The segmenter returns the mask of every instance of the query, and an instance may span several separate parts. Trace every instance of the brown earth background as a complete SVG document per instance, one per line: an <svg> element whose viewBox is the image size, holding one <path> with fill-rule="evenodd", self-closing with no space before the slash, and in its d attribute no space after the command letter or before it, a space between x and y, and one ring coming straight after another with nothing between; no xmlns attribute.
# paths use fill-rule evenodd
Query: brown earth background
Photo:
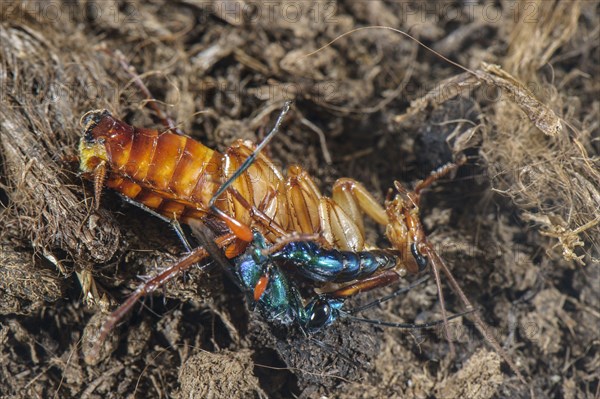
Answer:
<svg viewBox="0 0 600 399"><path fill-rule="evenodd" d="M155 0L147 2L93 1L1 2L0 51L0 396L32 398L211 397L451 398L598 397L599 383L599 168L600 10L596 1L455 1L425 2L375 1L274 2ZM283 169L297 162L308 170L326 195L337 177L355 177L382 201L395 179L409 185L462 151L470 160L453 179L445 179L427 192L421 211L432 242L530 384L523 385L478 334L468 318L451 323L457 353L453 356L439 331L414 332L342 321L309 339L296 329L270 324L248 309L243 294L217 270L207 273L193 271L135 310L115 332L98 364L87 364L83 357L108 310L124 300L140 281L180 257L183 251L170 227L106 191L100 210L93 210L91 185L78 176L76 157L80 117L89 110L105 108L132 124L149 127L159 126L127 71L119 63L119 52L135 68L163 111L169 114L187 134L221 152L238 137L258 141L270 127L286 99L295 101L282 130L265 152ZM391 321L422 322L441 318L435 285L431 282L366 313L366 317ZM475 73L467 73L400 34L384 29L359 30L328 43L352 29L378 25L400 29ZM353 299L352 304L362 304L394 290L392 286ZM385 247L382 229L368 224L370 243ZM448 309L460 313L461 305L445 284Z"/></svg>

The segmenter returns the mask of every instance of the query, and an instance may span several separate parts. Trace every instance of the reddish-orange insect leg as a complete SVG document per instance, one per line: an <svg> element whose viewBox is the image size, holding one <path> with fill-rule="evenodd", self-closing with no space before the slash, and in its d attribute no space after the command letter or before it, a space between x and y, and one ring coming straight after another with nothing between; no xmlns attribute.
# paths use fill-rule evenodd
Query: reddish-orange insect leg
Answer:
<svg viewBox="0 0 600 399"><path fill-rule="evenodd" d="M218 198L227 190L235 192L231 186L233 182L241 176L252 164L260 152L274 136L278 131L282 123L285 116L289 111L292 101L287 101L276 121L274 126L264 139L244 161L234 173L221 186L214 194L209 203L209 208L224 221L233 233L241 240L247 243L251 242L254 236L250 227L235 219L216 207L215 203ZM265 291L268 284L268 272L259 279L255 288L254 297L259 299ZM238 192L237 197L238 201L242 199L246 209L251 210L254 209ZM242 251L241 246L237 244L236 249ZM226 256L232 255L226 251Z"/></svg>
<svg viewBox="0 0 600 399"><path fill-rule="evenodd" d="M262 253L266 256L279 250L288 243L300 241L317 241L322 237L318 234L310 234L288 233L280 226L265 214L262 210L268 204L275 194L272 192L266 195L258 208L251 205L248 202L235 188L230 188L229 191L242 206L249 211L250 215L256 222L261 224L268 230L277 234L281 238L274 244ZM255 301L258 301L265 291L268 285L269 279L268 269L264 275L260 277L255 287L253 296Z"/></svg>
<svg viewBox="0 0 600 399"><path fill-rule="evenodd" d="M211 209L216 215L223 220L231 231L236 236L241 240L248 243L253 240L253 234L251 228L245 224L230 216L215 206L214 205Z"/></svg>
<svg viewBox="0 0 600 399"><path fill-rule="evenodd" d="M451 162L443 165L434 171L430 173L430 175L416 184L413 193L418 197L423 189L427 188L436 181L454 171L459 167L466 163L466 156L462 155L454 162Z"/></svg>
<svg viewBox="0 0 600 399"><path fill-rule="evenodd" d="M289 233L285 230L271 218L263 212L263 210L274 196L275 192L269 192L259 206L257 207L250 205L246 199L234 188L230 188L230 192L234 197L244 208L248 210L251 218L257 223L261 224L268 231L277 235L278 239L276 243L266 250L264 251L264 255L268 255L279 250L288 243L300 241L317 241L322 238L320 234L306 234L294 232Z"/></svg>
<svg viewBox="0 0 600 399"><path fill-rule="evenodd" d="M286 235L287 233L282 227L262 211L274 197L275 193L270 191L265 196L258 208L252 205L234 188L230 186L229 191L232 195L248 212L253 221L261 225L270 232L280 237Z"/></svg>
<svg viewBox="0 0 600 399"><path fill-rule="evenodd" d="M267 249L263 250L263 255L267 256L273 253L278 251L286 245L292 242L305 241L317 241L322 237L318 234L308 234L292 233L286 235L277 241L277 242ZM265 291L268 285L269 279L269 270L266 270L264 275L260 277L255 287L253 296L255 301L259 300Z"/></svg>
<svg viewBox="0 0 600 399"><path fill-rule="evenodd" d="M209 256L208 253L203 247L198 247L189 253L179 261L170 266L158 275L140 285L124 303L111 313L106 321L101 328L97 340L91 350L86 357L86 362L92 364L97 360L102 346L108 335L117 324L128 313L138 300L148 294L152 293L171 280L175 278L195 264ZM227 234L216 238L216 245L221 248L229 244L238 238L232 234Z"/></svg>
<svg viewBox="0 0 600 399"><path fill-rule="evenodd" d="M272 222L272 220L259 209L249 204L247 200L234 188L230 186L229 191L233 196L243 207L249 211L251 218L257 218L255 220L264 224L272 231L274 230L280 234L285 234L284 230L277 224ZM269 273L267 269L259 279L254 288L253 297L256 302L260 299L267 288L269 280ZM265 199L268 201L269 194Z"/></svg>
<svg viewBox="0 0 600 399"><path fill-rule="evenodd" d="M355 295L359 293L369 291L381 287L386 286L398 281L401 277L398 273L393 270L387 270L383 272L363 279L331 292L327 292L328 295L339 298L347 297Z"/></svg>
<svg viewBox="0 0 600 399"><path fill-rule="evenodd" d="M253 239L253 233L250 227L227 214L215 206L212 206L211 209L213 213L225 222L225 223L232 232L238 239L235 241L225 249L225 256L230 259L234 258L244 252L248 245Z"/></svg>
<svg viewBox="0 0 600 399"><path fill-rule="evenodd" d="M321 235L314 233L316 234L301 233L293 232L289 233L277 240L278 241L269 247L269 248L262 251L265 256L272 254L280 250L289 243L303 241L313 241L317 242L322 238Z"/></svg>

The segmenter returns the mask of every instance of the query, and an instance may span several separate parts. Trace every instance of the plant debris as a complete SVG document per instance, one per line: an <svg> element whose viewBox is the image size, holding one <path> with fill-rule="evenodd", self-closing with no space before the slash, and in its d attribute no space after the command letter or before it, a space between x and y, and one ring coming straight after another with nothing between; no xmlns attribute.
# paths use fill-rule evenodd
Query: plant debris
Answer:
<svg viewBox="0 0 600 399"><path fill-rule="evenodd" d="M0 308L0 396L13 397L244 397L484 397L591 397L598 392L600 302L598 295L600 172L600 60L598 4L583 1L457 2L317 1L313 2L157 1L147 2L93 1L3 2L0 12L0 292L3 299ZM95 364L86 363L86 351L105 313L126 298L143 276L152 275L184 252L169 226L105 191L100 209L93 208L93 188L78 176L77 145L81 133L80 118L86 111L105 108L133 125L154 127L158 125L130 74L118 61L119 51L153 93L155 104L172 118L185 133L221 152L239 137L259 142L285 100L296 101L283 130L265 151L283 168L299 163L311 173L325 194L339 177L354 177L383 201L395 179L410 184L458 153L466 153L470 161L454 179L436 185L426 194L422 208L430 238L486 321L531 383L524 387L514 375L500 371L500 361L466 319L451 324L457 352L453 357L441 331L412 332L341 322L309 339L295 329L270 325L246 307L244 296L218 269L207 273L192 269L186 277L165 287L164 298L147 299L108 340L103 357ZM365 317L396 321L423 322L441 318L434 284L430 283L366 313ZM465 68L458 68L405 37L385 29L350 30L379 24L406 31ZM360 305L394 290L390 287L352 299ZM367 222L368 240L381 246L381 231ZM460 304L450 295L446 298L449 311L461 312Z"/></svg>

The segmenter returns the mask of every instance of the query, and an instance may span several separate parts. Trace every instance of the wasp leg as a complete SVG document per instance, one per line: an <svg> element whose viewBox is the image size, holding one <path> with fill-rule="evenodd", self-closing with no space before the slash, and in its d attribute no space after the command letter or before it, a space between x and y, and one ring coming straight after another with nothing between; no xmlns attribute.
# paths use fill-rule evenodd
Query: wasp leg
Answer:
<svg viewBox="0 0 600 399"><path fill-rule="evenodd" d="M235 197L249 212L254 221L260 224L271 233L275 233L277 238L277 242L271 246L265 251L265 255L270 254L277 251L287 244L292 242L303 241L317 241L320 239L320 235L316 233L308 234L310 233L287 232L267 215L262 210L265 206L276 193L271 192L265 196L265 200L257 207L250 205L242 195L235 189L231 187L230 192Z"/></svg>
<svg viewBox="0 0 600 399"><path fill-rule="evenodd" d="M408 285L409 286L402 287L390 294L373 301L365 305L360 306L347 311L347 313L353 314L361 312L377 306L385 302L397 297L402 294L405 293L429 280L429 276L425 275Z"/></svg>
<svg viewBox="0 0 600 399"><path fill-rule="evenodd" d="M334 291L325 293L329 296L337 298L343 298L355 295L359 293L369 291L381 287L389 285L398 281L402 276L393 270L386 270L382 272L362 279Z"/></svg>

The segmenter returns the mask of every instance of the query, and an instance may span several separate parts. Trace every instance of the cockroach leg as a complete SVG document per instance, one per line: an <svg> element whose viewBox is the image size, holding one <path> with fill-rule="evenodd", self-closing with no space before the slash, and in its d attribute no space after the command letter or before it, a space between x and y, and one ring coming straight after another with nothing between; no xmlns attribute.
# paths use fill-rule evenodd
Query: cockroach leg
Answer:
<svg viewBox="0 0 600 399"><path fill-rule="evenodd" d="M490 327L481 318L477 312L473 312L471 316L476 326L479 331L490 345L507 363L522 383L527 385L527 381L519 370L517 366L497 340L491 332ZM465 306L467 311L470 311L476 309L474 307L464 292L443 260L432 247L430 244L423 248L427 255L431 260L432 266L435 270L442 270L446 276L453 290L458 296Z"/></svg>
<svg viewBox="0 0 600 399"><path fill-rule="evenodd" d="M164 222L169 224L173 229L187 252L191 252L193 248L190 244L185 234L179 221L175 218L169 218L155 211L147 206L132 199L124 195L119 193L119 196L126 202L141 209Z"/></svg>
<svg viewBox="0 0 600 399"><path fill-rule="evenodd" d="M181 259L168 267L156 276L144 282L130 295L128 299L124 302L114 311L110 314L100 330L98 337L91 350L87 355L91 363L98 358L102 344L106 340L107 336L139 300L147 295L151 294L182 273L191 267L209 256L209 252L204 247L199 247L194 249ZM215 243L218 248L223 248L239 238L232 234L226 234L216 238Z"/></svg>

